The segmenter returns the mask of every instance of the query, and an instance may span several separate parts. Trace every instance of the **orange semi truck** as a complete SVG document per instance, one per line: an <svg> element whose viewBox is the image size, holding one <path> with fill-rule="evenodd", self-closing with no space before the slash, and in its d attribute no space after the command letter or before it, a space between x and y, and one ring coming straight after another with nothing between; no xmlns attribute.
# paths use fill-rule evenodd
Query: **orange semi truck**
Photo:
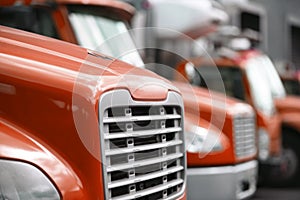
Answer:
<svg viewBox="0 0 300 200"><path fill-rule="evenodd" d="M187 175L187 195L188 199L204 199L209 200L222 199L226 200L239 199L245 199L253 195L256 189L257 174L256 147L256 128L254 112L251 107L233 99L227 98L222 94L218 94L199 87L192 87L186 83L180 83L173 81L172 83L180 90L184 99L186 121L185 122L186 128L185 129L188 164ZM150 66L155 72L168 78L173 80L174 69L177 59L181 60L191 49L190 44L195 42L180 32L185 33L194 37L205 34L216 29L217 24L224 18L226 18L226 14L213 6L210 1L149 1L149 8L144 12L145 19L135 19L141 24L134 33L144 38L145 50L145 59L150 63L156 63L156 66ZM156 28L146 28L147 25Z"/></svg>
<svg viewBox="0 0 300 200"><path fill-rule="evenodd" d="M215 58L214 60L225 83L226 94L244 100L253 105L256 109L260 130L265 130L267 138L263 139L264 136L259 132L262 141L270 140L269 145L260 141L260 144L270 149L270 157L266 159L262 159L264 155L260 156L263 163L273 166L271 171L268 166L266 171L261 173L269 173L272 183L283 184L292 183L296 181L299 175L299 165L300 153L298 145L299 139L300 125L300 99L294 96L286 96L284 87L274 66L267 56L256 50L248 50L244 51L231 53L230 56L223 55ZM197 69L196 80L192 80L195 84L205 86L199 75L204 76L211 81L217 78L216 74L211 73L211 66L206 64L205 59L196 58L190 60ZM185 75L185 67L182 63L178 70ZM282 142L283 148L281 153L279 150L281 141L280 136L282 131Z"/></svg>
<svg viewBox="0 0 300 200"><path fill-rule="evenodd" d="M175 86L182 92L185 106L185 129L188 167L187 172L187 195L188 199L204 199L208 200L221 199L227 200L238 199L246 199L253 195L256 190L258 165L255 159L257 151L256 144L256 126L254 112L252 108L248 105L230 98L226 98L221 94L209 92L205 89L197 87L191 88L184 83L176 83Z"/></svg>
<svg viewBox="0 0 300 200"><path fill-rule="evenodd" d="M121 2L107 1L90 1L86 5L80 1L56 1L56 4L47 4L47 2L41 3L38 6L33 4L12 6L2 8L2 13L16 14L17 8L29 9L33 10L38 9L46 9L52 14L48 16L48 21L52 21L52 28L57 31L56 37L64 40L73 42L89 48L96 48L107 39L114 35L126 31L126 24L129 24L129 20L133 13L133 8ZM211 155L207 155L206 159L199 158L195 156L194 166L200 167L205 165L207 168L202 172L201 176L206 177L213 177L212 181L208 185L213 185L220 180L218 174L213 175L205 173L216 166L219 172L223 170L222 166L226 163L227 171L221 174L226 180L232 183L231 188L225 188L226 193L222 197L228 199L238 199L252 195L255 190L257 164L254 160L256 149L255 144L255 132L249 132L251 145L250 148L250 153L246 158L240 159L234 154L240 154L236 148L233 130L233 119L240 115L243 120L243 115L249 111L248 106L242 106L237 108L235 113L228 113L227 109L222 108L222 113L226 115L226 129L225 133L221 132L220 139L225 141L224 148L217 152L217 156ZM187 112L184 115L188 115L194 127L201 127L204 129L193 129L189 131L193 136L201 134L203 140L203 134L197 130L208 129L201 123L205 120L199 120L199 113ZM207 114L205 119L210 122L211 112L216 108L208 102L204 103L200 106L200 101L193 105L197 108L203 109ZM142 62L138 53L130 49L130 57L120 57L125 61L138 65ZM123 51L122 43L114 44L114 46L109 46L112 43L108 42L108 49L112 50L110 55L117 56ZM191 197L198 198L199 192L207 198L213 199L217 195L212 192L208 194L206 190L198 190L202 188L200 186ZM201 95L207 95L207 92L197 93L198 99L202 100ZM65 28L56 25L61 23L60 19L64 19ZM74 35L73 39L70 41L66 35ZM17 23L18 19L11 19L13 25ZM205 183L201 177L197 176L197 181L201 181ZM59 13L64 18L55 18ZM211 101L209 97L202 99L205 101ZM219 138L211 136L217 143ZM244 162L245 165L235 165L240 162ZM199 149L202 143L197 143ZM223 129L222 125L216 129ZM126 41L122 41L127 44L130 38ZM98 34L92 36L93 32ZM14 27L22 28L19 25ZM186 105L192 102L187 101ZM209 136L214 134L209 132ZM215 155L215 152L210 153ZM186 93L190 96L192 94Z"/></svg>
<svg viewBox="0 0 300 200"><path fill-rule="evenodd" d="M149 71L137 68L107 56L87 50L79 46L38 35L6 27L0 26L0 157L0 197L7 199L120 199L185 199L186 164L183 129L183 100L177 89L164 79Z"/></svg>

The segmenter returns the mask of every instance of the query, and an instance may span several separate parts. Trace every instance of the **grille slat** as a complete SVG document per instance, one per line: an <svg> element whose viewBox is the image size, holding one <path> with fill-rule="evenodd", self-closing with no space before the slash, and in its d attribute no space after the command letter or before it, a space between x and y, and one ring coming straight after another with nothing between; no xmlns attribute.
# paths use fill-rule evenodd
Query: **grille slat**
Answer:
<svg viewBox="0 0 300 200"><path fill-rule="evenodd" d="M251 137L253 138L247 137L243 137L245 138L236 138L235 146L236 144L236 146L240 146L245 144L249 144L249 143L253 144L254 141L255 143L255 138Z"/></svg>
<svg viewBox="0 0 300 200"><path fill-rule="evenodd" d="M166 170L153 173L149 174L151 175L146 175L140 176L137 178L131 179L127 179L119 181L115 183L113 182L108 185L108 187L109 189L119 187L125 185L132 184L143 181L147 180L152 179L163 176L173 173L181 171L184 169L182 166L177 166Z"/></svg>
<svg viewBox="0 0 300 200"><path fill-rule="evenodd" d="M183 184L184 181L181 179L176 179L178 180L171 181L166 184L161 185L154 187L148 188L150 189L143 190L139 192L134 193L136 194L126 195L120 196L116 198L113 199L116 200L127 200L136 199L145 196L154 194L154 193L162 191L167 189L178 185Z"/></svg>
<svg viewBox="0 0 300 200"><path fill-rule="evenodd" d="M256 154L255 133L255 123L254 116L248 116L244 117L236 117L233 122L234 130L235 153L238 158L244 158L252 156Z"/></svg>
<svg viewBox="0 0 300 200"><path fill-rule="evenodd" d="M169 147L182 144L182 141L180 140L177 140L169 142L154 144L147 145L132 147L134 148L119 148L116 150L107 150L106 153L107 156L120 154L129 153L133 153L143 151L154 149L162 148L165 147Z"/></svg>
<svg viewBox="0 0 300 200"><path fill-rule="evenodd" d="M137 131L131 132L125 132L127 133L122 132L111 134L105 134L104 138L107 139L125 138L130 137L137 137L153 135L166 134L175 132L179 132L183 130L181 129L183 128L177 127L173 128L169 128L154 130Z"/></svg>
<svg viewBox="0 0 300 200"><path fill-rule="evenodd" d="M133 116L127 117L117 117L105 118L103 119L103 123L111 123L126 122L130 122L147 121L160 120L175 119L179 119L182 117L179 115L155 115L151 116L139 116L131 117Z"/></svg>
<svg viewBox="0 0 300 200"><path fill-rule="evenodd" d="M107 172L110 172L124 170L129 169L135 167L139 167L153 164L158 163L166 162L169 161L174 160L183 156L183 153L178 153L180 154L168 155L168 156L151 159L147 159L145 160L139 161L132 163L121 164L113 166L107 167Z"/></svg>
<svg viewBox="0 0 300 200"><path fill-rule="evenodd" d="M254 142L250 143L247 145L239 146L236 148L238 151L242 151L247 149L248 150L254 149L253 148L253 143Z"/></svg>
<svg viewBox="0 0 300 200"><path fill-rule="evenodd" d="M242 139L241 140L245 138L246 139L251 139L255 140L255 136L251 134L253 133L253 131L249 131L252 133L248 135L238 135L234 136L238 139ZM244 131L246 132L245 129Z"/></svg>
<svg viewBox="0 0 300 200"><path fill-rule="evenodd" d="M168 199L182 195L184 191L185 169L185 151L184 146L182 110L183 104L181 97L174 92L170 92L168 96L168 100L161 103L157 102L146 102L144 106L142 102L132 100L130 94L126 91L122 90L119 95L115 90L112 96L110 92L103 104L99 104L100 124L102 144L102 156L104 160L103 171L104 169L106 188L106 199L114 200L123 199L136 199L140 200L161 199ZM112 98L120 95L124 97L118 99L118 103L114 106ZM121 99L124 99L123 103Z"/></svg>

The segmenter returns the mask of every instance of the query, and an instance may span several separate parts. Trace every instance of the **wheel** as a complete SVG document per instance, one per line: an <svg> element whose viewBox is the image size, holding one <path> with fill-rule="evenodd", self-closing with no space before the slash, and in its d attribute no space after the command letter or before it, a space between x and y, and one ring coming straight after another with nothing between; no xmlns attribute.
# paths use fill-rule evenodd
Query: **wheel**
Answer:
<svg viewBox="0 0 300 200"><path fill-rule="evenodd" d="M299 173L299 158L297 154L297 149L288 145L284 145L283 147L281 160L280 167L280 172L283 183L284 182L289 185L295 182L295 179L299 176L297 176Z"/></svg>
<svg viewBox="0 0 300 200"><path fill-rule="evenodd" d="M290 132L283 132L283 146L281 160L280 167L280 171L282 182L287 185L292 185L296 183L299 176L300 153L300 147L299 149L300 143L300 137Z"/></svg>
<svg viewBox="0 0 300 200"><path fill-rule="evenodd" d="M281 187L288 186L294 186L295 184L299 184L299 180L300 156L300 135L298 136L296 132L292 130L288 129L284 129L282 137L282 151L279 164L270 167L264 170L264 174L265 173L269 174L266 177L264 184L265 185Z"/></svg>

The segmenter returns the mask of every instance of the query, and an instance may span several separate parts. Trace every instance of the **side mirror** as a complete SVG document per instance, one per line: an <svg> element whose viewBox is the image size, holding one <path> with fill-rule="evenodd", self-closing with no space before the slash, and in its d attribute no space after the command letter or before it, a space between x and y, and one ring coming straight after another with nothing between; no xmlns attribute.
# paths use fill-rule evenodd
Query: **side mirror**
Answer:
<svg viewBox="0 0 300 200"><path fill-rule="evenodd" d="M185 65L184 70L186 77L190 83L195 77L196 75L196 72L194 64L190 62L187 62Z"/></svg>

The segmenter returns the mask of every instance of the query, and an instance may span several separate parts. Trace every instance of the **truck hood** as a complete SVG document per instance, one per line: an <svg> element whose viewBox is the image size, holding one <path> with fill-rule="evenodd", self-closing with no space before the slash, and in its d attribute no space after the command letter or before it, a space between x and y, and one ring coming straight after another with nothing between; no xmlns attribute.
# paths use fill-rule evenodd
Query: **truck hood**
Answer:
<svg viewBox="0 0 300 200"><path fill-rule="evenodd" d="M201 111L209 110L213 109L218 113L224 113L224 111L227 115L246 114L250 114L254 113L252 107L247 104L246 104L241 101L228 96L199 87L192 86L188 84L176 82L174 82L174 85L179 89L183 96L186 106L191 107L196 105L200 106Z"/></svg>
<svg viewBox="0 0 300 200"><path fill-rule="evenodd" d="M283 98L279 98L275 100L276 107L281 116L283 124L286 126L292 127L294 129L298 131L300 131L300 98L296 96L287 96Z"/></svg>
<svg viewBox="0 0 300 200"><path fill-rule="evenodd" d="M0 26L0 57L8 67L12 62L17 63L18 69L6 67L0 72L8 76L12 74L18 79L25 81L29 81L33 83L50 87L55 87L82 95L91 98L97 97L98 91L103 92L114 89L120 88L129 90L133 98L139 100L162 100L166 98L168 91L178 91L171 83L152 72L144 69L137 68L126 63L115 59L80 47L72 44L30 33L18 30ZM21 50L16 51L16 47Z"/></svg>
<svg viewBox="0 0 300 200"><path fill-rule="evenodd" d="M239 159L236 157L234 149L235 140L234 135L234 120L237 118L253 118L254 112L251 106L233 98L229 98L220 93L210 91L206 89L198 87L194 87L185 83L174 83L177 88L181 91L184 100L185 110L185 115L186 117L185 122L191 122L203 128L207 128L210 130L214 130L215 133L219 133L220 139L222 142L224 148L222 151L212 152L208 154L203 154L199 157L200 154L190 153L187 154L188 166L206 166L231 165L251 159L252 158Z"/></svg>
<svg viewBox="0 0 300 200"><path fill-rule="evenodd" d="M283 98L279 98L275 99L275 103L276 107L277 108L279 112L298 112L300 118L300 97L289 95Z"/></svg>
<svg viewBox="0 0 300 200"><path fill-rule="evenodd" d="M82 191L83 197L79 195L70 197L68 194L64 195L64 191L75 191L55 180L61 177L48 168L44 168L42 162L32 160L35 164L44 169L51 178L56 181L58 187L62 194L64 199L104 199L104 183L102 168L101 143L104 133L99 128L102 118L101 101L105 95L101 95L106 91L120 89L129 91L133 99L144 100L136 103L140 105L161 105L161 100L166 100L168 91L179 91L166 80L149 71L135 67L106 56L68 43L13 29L0 26L0 116L18 126L22 127L48 148L53 150L53 155L59 155L67 166L77 175L80 188L76 189ZM126 98L125 102L131 98L118 95L112 99L118 101L118 98ZM118 107L117 102L109 105ZM60 172L63 168L54 168ZM22 156L24 160L31 158ZM160 102L145 102L146 100ZM183 99L179 98L180 104Z"/></svg>

